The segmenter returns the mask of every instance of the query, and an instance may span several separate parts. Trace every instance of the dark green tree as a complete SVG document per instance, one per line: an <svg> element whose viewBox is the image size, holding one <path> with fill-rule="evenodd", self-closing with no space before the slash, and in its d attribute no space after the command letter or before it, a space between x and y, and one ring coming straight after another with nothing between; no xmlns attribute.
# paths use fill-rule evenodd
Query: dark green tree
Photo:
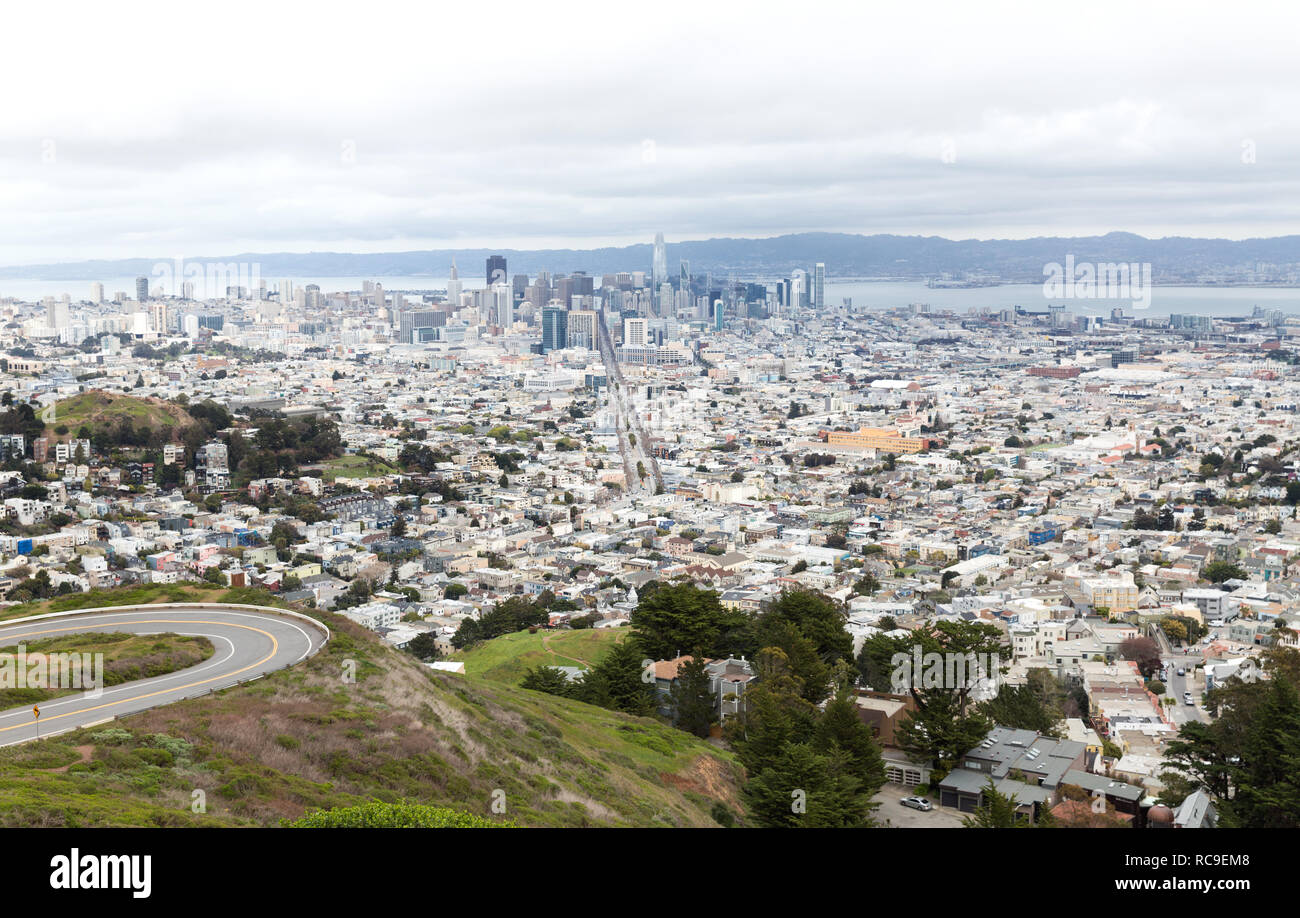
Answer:
<svg viewBox="0 0 1300 918"><path fill-rule="evenodd" d="M708 736L712 725L717 721L714 693L711 688L711 682L701 655L697 653L694 657L680 664L670 690L674 714L674 723L678 728L703 738Z"/></svg>

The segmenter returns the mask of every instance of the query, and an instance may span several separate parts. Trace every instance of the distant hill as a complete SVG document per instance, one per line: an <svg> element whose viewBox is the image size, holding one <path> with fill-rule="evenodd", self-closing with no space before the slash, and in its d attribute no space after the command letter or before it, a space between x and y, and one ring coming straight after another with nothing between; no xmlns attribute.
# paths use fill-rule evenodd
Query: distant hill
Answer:
<svg viewBox="0 0 1300 918"><path fill-rule="evenodd" d="M1151 262L1156 280L1195 281L1200 275L1257 269L1258 265L1275 265L1280 275L1300 270L1300 235L1244 240L1173 237L1150 239L1130 233L1116 232L1093 237L1042 237L1020 240L955 240L939 237L804 233L765 238L721 238L667 243L669 271L676 274L680 260L689 260L693 274L712 273L720 279L776 276L823 261L829 276L919 279L943 274L988 273L1009 280L1039 283L1043 278L1043 265L1073 254L1078 262ZM508 274L582 271L597 274L650 269L653 246L647 244L579 250L450 249L369 254L334 253L247 253L186 259L188 263L257 263L262 278L271 281L279 277L412 276L445 277L453 257L464 280L482 276L488 254L505 255ZM170 257L75 262L0 268L0 279L91 280L151 274L154 265L173 262Z"/></svg>
<svg viewBox="0 0 1300 918"><path fill-rule="evenodd" d="M53 420L47 420L46 435L55 440L63 440L75 437L81 426L88 426L92 432L105 429L117 430L124 420L129 420L135 430L146 428L163 432L166 440L179 443L184 430L198 424L181 406L155 398L142 398L99 390L90 390L56 403ZM57 430L67 427L67 433L58 435Z"/></svg>

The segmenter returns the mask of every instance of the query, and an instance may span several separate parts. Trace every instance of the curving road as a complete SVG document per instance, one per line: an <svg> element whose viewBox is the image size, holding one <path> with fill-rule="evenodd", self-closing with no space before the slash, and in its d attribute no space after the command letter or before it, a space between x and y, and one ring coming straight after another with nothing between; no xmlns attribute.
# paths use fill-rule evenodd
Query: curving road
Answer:
<svg viewBox="0 0 1300 918"><path fill-rule="evenodd" d="M63 696L40 704L39 735L45 737L224 688L294 664L317 652L329 638L328 628L309 617L255 606L184 603L88 610L0 623L0 648L11 654L15 645L72 634L109 631L145 634L166 632L209 637L216 652L202 663L177 672L94 691ZM38 735L31 705L0 712L0 747L32 740Z"/></svg>

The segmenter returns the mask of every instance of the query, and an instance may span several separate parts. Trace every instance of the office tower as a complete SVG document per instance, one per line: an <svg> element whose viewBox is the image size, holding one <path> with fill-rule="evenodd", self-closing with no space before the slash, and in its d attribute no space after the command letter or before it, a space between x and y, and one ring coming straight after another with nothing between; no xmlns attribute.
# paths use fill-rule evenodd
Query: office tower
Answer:
<svg viewBox="0 0 1300 918"><path fill-rule="evenodd" d="M91 285L91 302L101 305L104 301L104 287L102 283L94 281Z"/></svg>
<svg viewBox="0 0 1300 918"><path fill-rule="evenodd" d="M679 291L689 294L691 290L691 284L690 263L686 260L680 260Z"/></svg>
<svg viewBox="0 0 1300 918"><path fill-rule="evenodd" d="M790 282L788 306L792 312L797 312L805 308L807 295L807 276L805 271L797 268L792 274Z"/></svg>
<svg viewBox="0 0 1300 918"><path fill-rule="evenodd" d="M151 319L154 332L160 335L167 333L167 321L166 304L161 301L156 301L150 306Z"/></svg>
<svg viewBox="0 0 1300 918"><path fill-rule="evenodd" d="M720 299L715 299L713 306L713 324L715 330L722 330L724 325L724 302Z"/></svg>
<svg viewBox="0 0 1300 918"><path fill-rule="evenodd" d="M486 285L491 288L493 285L506 282L507 274L506 272L507 262L505 257L500 255L492 255L487 257L486 262Z"/></svg>
<svg viewBox="0 0 1300 918"><path fill-rule="evenodd" d="M649 338L649 324L646 318L637 317L624 319L623 342L624 347L641 347L647 345Z"/></svg>
<svg viewBox="0 0 1300 918"><path fill-rule="evenodd" d="M141 276L136 279L135 285L136 289L136 299L140 302L144 302L148 300L149 296L149 291L148 278Z"/></svg>
<svg viewBox="0 0 1300 918"><path fill-rule="evenodd" d="M596 345L597 325L597 312L590 310L574 310L567 313L567 346L591 349L595 349Z"/></svg>
<svg viewBox="0 0 1300 918"><path fill-rule="evenodd" d="M655 234L651 278L652 289L657 291L663 283L668 281L666 253L663 232Z"/></svg>
<svg viewBox="0 0 1300 918"><path fill-rule="evenodd" d="M52 297L47 297L43 300L46 311L46 323L48 327L58 332L67 327L70 322L69 309L67 304Z"/></svg>
<svg viewBox="0 0 1300 918"><path fill-rule="evenodd" d="M819 310L823 308L824 304L825 263L816 263L814 272L813 289L813 307Z"/></svg>
<svg viewBox="0 0 1300 918"><path fill-rule="evenodd" d="M492 289L495 301L495 323L505 328L509 328L514 322L514 300L512 286L503 282L493 285Z"/></svg>
<svg viewBox="0 0 1300 918"><path fill-rule="evenodd" d="M386 304L386 294L381 284L375 283L372 290L373 303L377 311L383 309Z"/></svg>
<svg viewBox="0 0 1300 918"><path fill-rule="evenodd" d="M547 306L542 313L542 353L564 348L567 344L567 311L561 308Z"/></svg>
<svg viewBox="0 0 1300 918"><path fill-rule="evenodd" d="M417 343L429 339L433 336L423 330L446 326L447 313L437 310L411 310L403 312L399 315L399 329L398 340L403 343Z"/></svg>
<svg viewBox="0 0 1300 918"><path fill-rule="evenodd" d="M515 274L512 279L512 294L515 302L519 302L526 298L526 292L529 286L529 278L527 274Z"/></svg>
<svg viewBox="0 0 1300 918"><path fill-rule="evenodd" d="M566 276L556 278L554 285L554 298L560 300L564 305L567 308L576 292L576 283L574 278Z"/></svg>
<svg viewBox="0 0 1300 918"><path fill-rule="evenodd" d="M458 272L454 257L452 260L447 288L447 301L451 308L455 309L459 308L462 289L462 284L458 276Z"/></svg>
<svg viewBox="0 0 1300 918"><path fill-rule="evenodd" d="M594 295L595 289L595 278L582 271L576 271L571 275L572 287L572 295L585 296L589 296Z"/></svg>

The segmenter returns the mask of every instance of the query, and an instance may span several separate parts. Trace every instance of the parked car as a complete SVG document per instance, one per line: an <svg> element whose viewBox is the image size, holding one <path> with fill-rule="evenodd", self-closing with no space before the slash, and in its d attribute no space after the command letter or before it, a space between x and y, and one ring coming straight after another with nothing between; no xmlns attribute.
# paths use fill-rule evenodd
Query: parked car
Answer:
<svg viewBox="0 0 1300 918"><path fill-rule="evenodd" d="M1190 706L1194 705L1193 695L1189 692L1184 692L1183 698L1184 704Z"/></svg>
<svg viewBox="0 0 1300 918"><path fill-rule="evenodd" d="M1185 674L1185 668L1181 667L1180 666L1177 670L1177 675L1180 676L1184 676Z"/></svg>
<svg viewBox="0 0 1300 918"><path fill-rule="evenodd" d="M927 798L915 796L905 797L900 801L903 806L908 807L922 811L932 811L933 805Z"/></svg>

